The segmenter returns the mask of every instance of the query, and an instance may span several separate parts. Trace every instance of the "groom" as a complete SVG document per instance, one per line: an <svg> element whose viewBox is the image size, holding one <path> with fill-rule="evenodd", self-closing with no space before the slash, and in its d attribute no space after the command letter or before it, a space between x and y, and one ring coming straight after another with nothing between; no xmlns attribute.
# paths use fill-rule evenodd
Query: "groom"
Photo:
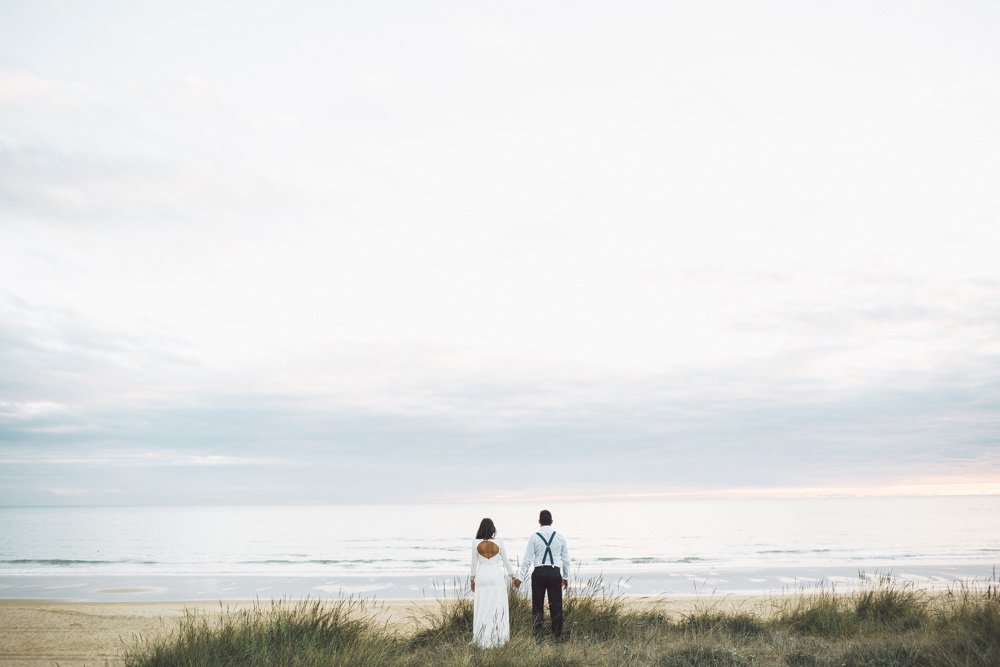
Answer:
<svg viewBox="0 0 1000 667"><path fill-rule="evenodd" d="M540 529L529 540L518 577L513 577L513 584L517 589L533 564L537 564L531 576L532 598L532 609L535 636L540 636L543 625L543 605L546 592L549 598L549 609L552 631L557 639L561 639L563 622L562 599L562 590L568 589L570 564L566 539L552 529L552 514L547 510L541 510L539 517Z"/></svg>

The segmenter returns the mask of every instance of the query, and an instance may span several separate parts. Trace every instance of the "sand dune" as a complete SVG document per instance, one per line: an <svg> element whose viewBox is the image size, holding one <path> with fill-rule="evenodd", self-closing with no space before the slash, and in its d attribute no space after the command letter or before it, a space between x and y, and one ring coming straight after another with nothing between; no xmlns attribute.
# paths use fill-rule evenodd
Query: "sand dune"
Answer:
<svg viewBox="0 0 1000 667"><path fill-rule="evenodd" d="M152 637L174 631L185 610L195 610L207 614L218 614L224 609L236 610L254 606L254 601L212 602L66 602L42 600L0 600L0 663L6 667L51 666L58 661L59 667L101 666L107 661L112 665L120 664L120 651L137 637ZM404 631L413 628L425 614L437 608L439 602L432 599L379 601L375 604L378 612L387 623ZM763 597L689 598L670 598L635 597L631 600L638 605L661 604L669 613L682 613L699 604L757 605L765 601Z"/></svg>

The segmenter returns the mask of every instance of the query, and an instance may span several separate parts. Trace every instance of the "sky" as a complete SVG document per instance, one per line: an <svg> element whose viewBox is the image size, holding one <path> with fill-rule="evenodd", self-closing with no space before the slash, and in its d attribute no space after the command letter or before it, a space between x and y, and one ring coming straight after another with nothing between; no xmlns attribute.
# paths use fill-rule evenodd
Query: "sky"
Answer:
<svg viewBox="0 0 1000 667"><path fill-rule="evenodd" d="M542 2L176 2L0 0L0 505L373 503L587 498L1000 492L1000 4L984 1Z"/></svg>

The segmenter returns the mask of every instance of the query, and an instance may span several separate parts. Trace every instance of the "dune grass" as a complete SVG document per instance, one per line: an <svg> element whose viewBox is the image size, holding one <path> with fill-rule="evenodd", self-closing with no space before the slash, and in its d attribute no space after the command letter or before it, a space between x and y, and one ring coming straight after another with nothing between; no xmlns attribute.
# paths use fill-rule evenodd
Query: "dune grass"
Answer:
<svg viewBox="0 0 1000 667"><path fill-rule="evenodd" d="M794 667L987 666L1000 666L1000 595L996 581L958 586L934 596L884 575L845 593L827 587L780 597L753 609L737 609L716 599L685 614L669 614L661 608L631 605L626 597L611 593L597 580L566 599L565 642L537 641L532 636L530 602L523 592L510 591L512 634L507 646L487 650L471 647L472 601L467 597L444 599L417 621L417 630L403 632L380 621L376 603L355 600L260 603L249 609L210 615L189 613L168 637L137 640L122 653L126 667L163 667L177 665L249 665L416 666L420 665L504 667L648 666L652 667L790 665Z"/></svg>

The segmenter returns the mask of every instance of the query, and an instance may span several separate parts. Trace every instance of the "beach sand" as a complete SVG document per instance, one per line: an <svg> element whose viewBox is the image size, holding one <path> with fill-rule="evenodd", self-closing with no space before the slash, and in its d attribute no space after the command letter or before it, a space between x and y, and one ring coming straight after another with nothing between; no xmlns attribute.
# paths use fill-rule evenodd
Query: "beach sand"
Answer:
<svg viewBox="0 0 1000 667"><path fill-rule="evenodd" d="M0 600L0 664L7 667L53 665L57 663L62 667L96 666L120 664L120 651L138 636L147 638L172 633L186 610L218 615L222 609L236 610L254 606L254 601L212 602L68 602L42 600ZM636 596L629 601L638 606L656 605L671 615L710 605L756 609L769 603L771 596L686 597L668 598ZM380 601L376 603L381 618L391 626L406 632L416 627L420 619L438 608L439 601L431 599Z"/></svg>

